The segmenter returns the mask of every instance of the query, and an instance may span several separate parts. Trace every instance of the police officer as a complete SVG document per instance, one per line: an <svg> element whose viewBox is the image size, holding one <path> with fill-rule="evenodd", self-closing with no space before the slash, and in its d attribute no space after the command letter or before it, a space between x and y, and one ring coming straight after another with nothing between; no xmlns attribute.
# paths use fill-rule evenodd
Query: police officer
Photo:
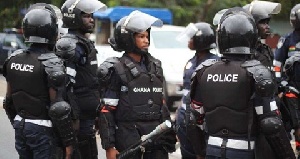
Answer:
<svg viewBox="0 0 300 159"><path fill-rule="evenodd" d="M177 110L176 125L179 125L177 135L179 139L182 159L191 159L196 158L196 154L190 142L191 142L186 134L185 118L186 104L186 100L188 93L190 90L190 82L192 74L200 63L201 63L207 59L219 59L218 56L210 52L210 50L215 48L215 43L216 39L215 36L215 32L211 25L207 23L203 22L196 23L190 23L185 29L178 37L178 40L182 41L188 38L188 47L192 50L196 50L195 54L187 63L184 70L183 82L183 91L182 104ZM193 138L190 139L193 141Z"/></svg>
<svg viewBox="0 0 300 159"><path fill-rule="evenodd" d="M267 140L279 158L295 158L292 148L281 120L276 113L277 107L273 97L274 93L274 85L271 72L257 60L252 60L251 56L255 51L258 38L258 34L255 22L253 18L241 8L236 7L226 11L221 18L217 30L217 43L220 53L223 54L221 61L208 60L202 63L196 70L196 74L192 77L191 94L191 106L198 114L196 119L199 126L204 126L204 130L207 131L208 137L206 152L206 158L233 158L254 159L254 150L255 138L258 130L265 134Z"/></svg>
<svg viewBox="0 0 300 159"><path fill-rule="evenodd" d="M61 155L56 153L56 146L58 146L58 140L62 141L65 148L66 158L70 158L72 153L72 146L75 142L75 138L70 116L71 108L69 104L63 100L63 93L65 89L66 81L65 67L63 65L63 61L54 54L53 49L58 36L57 17L52 7L47 4L37 4L30 7L23 20L22 26L26 43L31 43L29 49L25 50L17 50L5 61L3 73L7 81L7 88L6 97L4 101L3 106L15 130L15 147L22 159L44 159L57 158ZM59 132L56 136L54 132Z"/></svg>
<svg viewBox="0 0 300 159"><path fill-rule="evenodd" d="M299 152L300 148L300 137L299 120L300 122L299 115L300 115L299 108L299 93L300 87L298 82L300 78L298 74L300 67L298 63L298 50L296 50L298 44L299 48L300 42L300 4L296 4L291 10L290 15L290 20L291 24L294 29L292 32L280 38L275 53L274 65L276 76L281 83L281 89L280 89L283 93L282 97L283 105L281 109L283 119L285 122L286 129L289 133L293 129L295 130L295 134L296 148Z"/></svg>
<svg viewBox="0 0 300 159"><path fill-rule="evenodd" d="M97 51L95 48L94 43L85 36L88 33L92 33L94 29L95 23L94 25L93 13L98 10L102 11L106 9L106 5L97 0L66 0L61 9L63 17L63 26L68 28L68 34L63 35L56 43L56 54L63 58L65 60L65 64L67 68L67 74L71 81L71 83L68 88L68 100L70 100L71 105L74 109L73 118L75 122L77 141L78 141L78 145L75 151L78 152L75 158L97 159L98 152L96 142L94 126L96 115L96 109L100 102L100 98L98 90L98 83L96 75L97 66L97 56L96 58Z"/></svg>
<svg viewBox="0 0 300 159"><path fill-rule="evenodd" d="M159 26L163 25L162 21L154 17L136 10L132 12L127 16L119 20L114 31L114 36L108 40L112 48L117 51L126 51L121 58L113 57L107 59L98 67L100 83L105 85L103 96L103 102L99 110L100 130L100 134L102 147L106 150L106 157L109 159L115 159L117 154L125 150L132 145L140 141L141 136L150 133L158 125L170 117L167 107L163 105L163 72L160 61L151 56L148 50L150 42L150 29L152 25ZM152 146L147 146L144 152L139 151L129 158L133 159L138 159L142 157L145 159L168 159L168 152L175 152L176 135L174 131L169 132L153 142Z"/></svg>
<svg viewBox="0 0 300 159"><path fill-rule="evenodd" d="M256 51L254 55L254 58L261 62L261 63L272 71L273 71L273 65L274 55L270 47L267 45L261 42L261 40L265 40L270 34L270 30L269 21L271 20L271 16L279 13L281 9L281 4L279 3L270 2L266 1L253 1L253 2L244 6L243 8L250 13L253 17L256 23L258 30L259 39L256 47ZM259 134L258 136L258 140L256 142L256 150L260 150L256 152L256 158L267 158L271 159L277 157L273 155L274 153L268 144L263 134ZM280 104L280 100L277 96L277 90L276 88L275 98L278 104ZM275 74L274 76L274 81L275 79Z"/></svg>
<svg viewBox="0 0 300 159"><path fill-rule="evenodd" d="M259 61L265 66L272 70L273 66L274 55L270 47L267 45L261 42L261 40L266 39L270 34L270 28L269 23L271 19L271 16L277 14L281 11L281 4L279 3L270 2L266 1L253 1L253 2L244 6L243 8L250 13L253 17L256 23L258 30L259 39L257 44L257 48L255 54L254 53L255 58Z"/></svg>

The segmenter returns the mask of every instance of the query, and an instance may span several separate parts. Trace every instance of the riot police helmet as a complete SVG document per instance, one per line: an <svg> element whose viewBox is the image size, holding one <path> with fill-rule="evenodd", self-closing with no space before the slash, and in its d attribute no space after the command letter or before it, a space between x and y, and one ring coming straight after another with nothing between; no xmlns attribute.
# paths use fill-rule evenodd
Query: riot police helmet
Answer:
<svg viewBox="0 0 300 159"><path fill-rule="evenodd" d="M194 48L196 51L200 51L214 48L216 47L215 42L216 41L215 32L211 25L205 22L200 22L196 23L190 23L184 30L184 31L179 34L176 38L179 41L186 41L192 39L194 47Z"/></svg>
<svg viewBox="0 0 300 159"><path fill-rule="evenodd" d="M244 6L243 8L251 14L255 20L256 23L258 23L263 20L267 20L269 21L272 15L277 14L281 11L281 5L280 3L276 3L267 1L252 1L251 3Z"/></svg>
<svg viewBox="0 0 300 159"><path fill-rule="evenodd" d="M296 4L291 10L290 15L290 22L292 26L295 30L300 30L300 4Z"/></svg>
<svg viewBox="0 0 300 159"><path fill-rule="evenodd" d="M64 4L63 4L61 8L63 19L62 17L63 23L65 28L74 29L78 29L83 26L82 16L81 18L82 13L91 14L92 14L97 11L105 11L107 7L106 5L101 2L97 0L66 0Z"/></svg>
<svg viewBox="0 0 300 159"><path fill-rule="evenodd" d="M239 7L234 7L236 8L231 8L226 11L222 16L218 25L217 32L217 45L221 54L251 54L255 52L256 44L258 40L258 33L255 21L252 16L248 14L245 10Z"/></svg>
<svg viewBox="0 0 300 159"><path fill-rule="evenodd" d="M23 34L25 38L25 42L30 43L42 43L53 44L57 41L56 40L58 33L57 18L55 13L51 7L49 8L50 5L38 5L31 7L24 17L22 23Z"/></svg>
<svg viewBox="0 0 300 159"><path fill-rule="evenodd" d="M136 10L132 12L129 15L124 17L119 20L115 27L113 37L108 39L108 41L112 48L116 51L122 52L123 51L128 52L132 52L142 54L148 52L148 50L142 50L138 48L137 48L134 36L137 33L141 33L147 31L148 33L149 43L150 45L150 32L151 26L155 26L160 27L163 25L163 22L159 19L148 14Z"/></svg>

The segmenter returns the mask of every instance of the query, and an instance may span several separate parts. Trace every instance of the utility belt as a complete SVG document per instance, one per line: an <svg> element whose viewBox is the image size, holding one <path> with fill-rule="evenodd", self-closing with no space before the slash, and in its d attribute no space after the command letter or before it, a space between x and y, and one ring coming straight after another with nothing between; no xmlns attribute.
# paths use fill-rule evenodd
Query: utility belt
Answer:
<svg viewBox="0 0 300 159"><path fill-rule="evenodd" d="M248 141L246 140L229 139L225 139L218 137L209 136L208 143L208 145L212 145L220 147L231 148L233 149L248 150ZM254 148L255 142L253 141L249 141L250 143L250 149L253 150ZM226 140L228 141L225 141Z"/></svg>
<svg viewBox="0 0 300 159"><path fill-rule="evenodd" d="M52 127L52 123L51 120L34 119L25 119L20 116L19 115L15 115L17 116L13 119L16 121L22 121L24 119L25 121L25 122L34 124L47 127Z"/></svg>

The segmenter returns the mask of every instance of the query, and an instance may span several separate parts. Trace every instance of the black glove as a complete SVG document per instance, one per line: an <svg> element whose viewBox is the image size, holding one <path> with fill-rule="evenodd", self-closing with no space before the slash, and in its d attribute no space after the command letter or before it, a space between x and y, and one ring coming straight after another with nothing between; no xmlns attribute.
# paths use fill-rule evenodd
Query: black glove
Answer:
<svg viewBox="0 0 300 159"><path fill-rule="evenodd" d="M155 145L157 145L162 146L167 152L172 153L170 152L175 152L176 150L175 145L177 141L176 134L174 130L171 130L167 132L161 136L157 139L156 138Z"/></svg>

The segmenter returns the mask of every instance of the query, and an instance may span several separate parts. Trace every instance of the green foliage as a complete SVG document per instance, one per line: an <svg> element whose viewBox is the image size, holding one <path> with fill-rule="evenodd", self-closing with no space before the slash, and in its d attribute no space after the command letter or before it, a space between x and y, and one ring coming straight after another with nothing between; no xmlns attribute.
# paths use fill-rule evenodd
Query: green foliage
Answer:
<svg viewBox="0 0 300 159"><path fill-rule="evenodd" d="M253 0L150 0L152 1L146 0L102 0L103 3L107 4L108 7L112 7L121 5L126 6L140 7L161 8L166 8L170 9L173 13L173 21L175 25L186 25L191 22L204 21L211 23L214 16L216 12L222 9L227 8L238 6L242 6L246 4L251 2ZM19 27L23 17L20 13L20 9L27 8L32 4L40 2L54 4L60 8L65 1L65 0L8 0L0 0L0 17L5 18L5 23L3 22L0 23L0 32L7 27ZM297 0L270 0L268 1L278 2L282 4L282 9L279 15L274 16L275 19L283 19L288 20L289 16L290 9L295 5Z"/></svg>

